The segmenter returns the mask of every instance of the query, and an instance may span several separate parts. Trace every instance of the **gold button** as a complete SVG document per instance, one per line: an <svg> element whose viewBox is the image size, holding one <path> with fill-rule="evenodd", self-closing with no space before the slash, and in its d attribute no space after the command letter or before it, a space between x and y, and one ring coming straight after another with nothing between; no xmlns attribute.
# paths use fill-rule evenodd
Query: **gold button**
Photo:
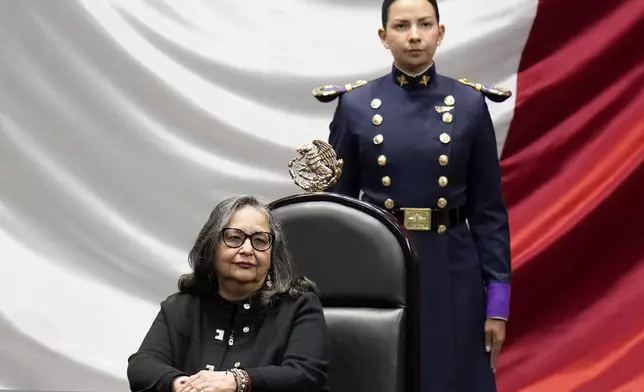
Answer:
<svg viewBox="0 0 644 392"><path fill-rule="evenodd" d="M375 114L372 118L372 123L377 126L381 125L383 121L383 117L381 115L377 114Z"/></svg>
<svg viewBox="0 0 644 392"><path fill-rule="evenodd" d="M449 143L451 141L451 137L446 133L444 133L440 135L440 141L445 144Z"/></svg>
<svg viewBox="0 0 644 392"><path fill-rule="evenodd" d="M389 176L386 176L382 178L382 183L384 186L389 187L391 184L391 180Z"/></svg>
<svg viewBox="0 0 644 392"><path fill-rule="evenodd" d="M439 158L439 164L442 166L446 166L448 164L449 160L448 156L444 155L441 155Z"/></svg>
<svg viewBox="0 0 644 392"><path fill-rule="evenodd" d="M380 155L377 161L379 166L385 166L387 163L387 157L384 155Z"/></svg>
<svg viewBox="0 0 644 392"><path fill-rule="evenodd" d="M451 106L455 104L455 99L452 95L448 95L450 96L445 97L444 102L446 105Z"/></svg>
<svg viewBox="0 0 644 392"><path fill-rule="evenodd" d="M446 233L447 229L448 228L444 225L440 225L437 230L438 234L440 235L444 235Z"/></svg>
<svg viewBox="0 0 644 392"><path fill-rule="evenodd" d="M446 187L448 184L448 178L444 176L440 176L438 180L438 183L440 187Z"/></svg>
<svg viewBox="0 0 644 392"><path fill-rule="evenodd" d="M241 363L240 362L236 362L234 365L235 368L239 368L241 365Z"/></svg>
<svg viewBox="0 0 644 392"><path fill-rule="evenodd" d="M437 203L438 207L441 208L441 209L446 207L447 205L447 200L444 198L440 198Z"/></svg>
<svg viewBox="0 0 644 392"><path fill-rule="evenodd" d="M445 123L451 123L453 119L453 117L451 113L444 113L442 116L442 121Z"/></svg>
<svg viewBox="0 0 644 392"><path fill-rule="evenodd" d="M380 133L373 138L373 141L375 145L380 145L384 140L384 138Z"/></svg>
<svg viewBox="0 0 644 392"><path fill-rule="evenodd" d="M392 209L394 206L395 205L393 200L388 198L388 199L385 200L384 204L387 209Z"/></svg>
<svg viewBox="0 0 644 392"><path fill-rule="evenodd" d="M382 103L380 99L376 98L371 101L371 106L373 109L377 109L380 108Z"/></svg>

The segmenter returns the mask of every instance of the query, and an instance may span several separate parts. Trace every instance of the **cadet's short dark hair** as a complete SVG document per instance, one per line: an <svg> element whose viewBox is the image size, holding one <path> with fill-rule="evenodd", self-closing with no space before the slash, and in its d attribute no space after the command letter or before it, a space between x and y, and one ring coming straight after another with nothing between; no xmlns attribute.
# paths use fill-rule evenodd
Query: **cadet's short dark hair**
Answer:
<svg viewBox="0 0 644 392"><path fill-rule="evenodd" d="M397 0L384 0L382 6L382 12L381 16L382 20L382 25L386 30L387 23L389 18L388 15L389 10L390 6ZM439 9L438 5L437 0L426 0L434 7L436 15L437 23L440 23Z"/></svg>

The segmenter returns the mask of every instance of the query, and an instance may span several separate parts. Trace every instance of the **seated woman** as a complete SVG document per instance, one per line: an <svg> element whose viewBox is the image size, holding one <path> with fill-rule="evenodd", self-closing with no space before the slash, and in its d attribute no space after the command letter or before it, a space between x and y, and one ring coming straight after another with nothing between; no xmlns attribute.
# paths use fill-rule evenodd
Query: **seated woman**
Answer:
<svg viewBox="0 0 644 392"><path fill-rule="evenodd" d="M162 302L160 310L138 351L129 358L127 375L131 391L199 392L328 391L329 361L329 339L323 311L315 284L304 277L292 279L291 260L280 226L265 206L252 197L243 196L225 200L215 207L199 234L189 255L189 262L194 272L181 277L178 283L179 291Z"/></svg>

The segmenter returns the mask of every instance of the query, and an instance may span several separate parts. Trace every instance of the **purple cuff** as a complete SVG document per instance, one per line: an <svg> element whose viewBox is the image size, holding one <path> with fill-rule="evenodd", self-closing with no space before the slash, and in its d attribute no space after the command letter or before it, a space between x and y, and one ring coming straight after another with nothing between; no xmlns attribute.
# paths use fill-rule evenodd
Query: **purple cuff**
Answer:
<svg viewBox="0 0 644 392"><path fill-rule="evenodd" d="M509 319L510 294L511 290L510 285L498 282L492 282L487 285L487 313L486 311L487 318L499 318L507 320Z"/></svg>

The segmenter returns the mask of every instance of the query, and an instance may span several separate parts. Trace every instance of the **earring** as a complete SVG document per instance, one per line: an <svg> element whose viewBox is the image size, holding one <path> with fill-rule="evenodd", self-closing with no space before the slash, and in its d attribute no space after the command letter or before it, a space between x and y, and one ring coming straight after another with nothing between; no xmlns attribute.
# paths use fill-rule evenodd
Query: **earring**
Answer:
<svg viewBox="0 0 644 392"><path fill-rule="evenodd" d="M267 275L266 284L268 288L272 288L273 285L272 280L270 273Z"/></svg>
<svg viewBox="0 0 644 392"><path fill-rule="evenodd" d="M440 46L442 41L439 40L437 43L438 46Z"/></svg>

